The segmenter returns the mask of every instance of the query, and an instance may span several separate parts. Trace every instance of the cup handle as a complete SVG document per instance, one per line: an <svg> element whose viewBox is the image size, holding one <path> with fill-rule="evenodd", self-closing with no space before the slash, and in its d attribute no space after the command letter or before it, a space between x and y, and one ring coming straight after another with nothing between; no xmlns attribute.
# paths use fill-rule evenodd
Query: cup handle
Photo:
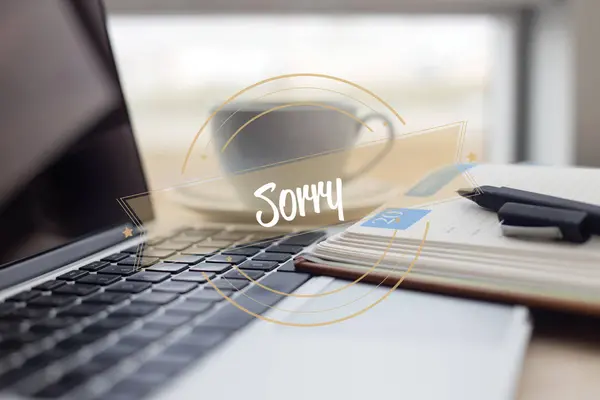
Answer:
<svg viewBox="0 0 600 400"><path fill-rule="evenodd" d="M365 123L369 120L379 119L385 122L388 130L388 139L386 145L380 153L366 164L356 171L346 175L343 178L345 182L349 182L359 177L374 167L390 152L393 146L395 137L395 132L393 126L392 121L382 114L375 113L371 113L362 118L362 122ZM363 125L359 123L356 134L358 135Z"/></svg>

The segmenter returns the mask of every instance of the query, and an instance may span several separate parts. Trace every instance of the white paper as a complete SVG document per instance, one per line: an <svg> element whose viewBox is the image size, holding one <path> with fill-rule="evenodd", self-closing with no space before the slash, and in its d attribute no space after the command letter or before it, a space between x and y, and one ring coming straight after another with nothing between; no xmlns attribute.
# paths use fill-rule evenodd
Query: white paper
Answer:
<svg viewBox="0 0 600 400"><path fill-rule="evenodd" d="M552 286L560 285L572 289L591 290L600 287L600 238L594 237L584 244L575 244L566 242L525 240L503 236L496 213L485 210L469 200L461 198L429 206L425 205L414 208L431 210L427 215L406 229L402 230L362 226L374 216L368 216L345 231L319 244L313 254L321 258L361 265L367 268L377 264L379 269L396 272L406 270L417 253L422 242L422 249L413 271L429 274L495 280L520 281ZM479 165L470 171L478 185L506 186L600 205L600 190L593 182L600 182L600 170L586 169L520 166ZM380 209L403 207L397 198ZM427 225L429 230L423 243Z"/></svg>

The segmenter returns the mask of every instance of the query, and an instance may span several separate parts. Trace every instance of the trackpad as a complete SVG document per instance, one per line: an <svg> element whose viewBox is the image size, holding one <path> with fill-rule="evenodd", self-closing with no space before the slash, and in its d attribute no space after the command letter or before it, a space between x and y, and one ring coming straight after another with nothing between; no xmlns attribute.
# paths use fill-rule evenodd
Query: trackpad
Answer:
<svg viewBox="0 0 600 400"><path fill-rule="evenodd" d="M318 325L338 321L329 325L304 327L288 326L274 326L267 335L270 344L262 348L259 371L263 378L264 398L283 398L287 400L324 399L360 399L395 396L412 399L511 399L514 382L508 373L520 364L520 355L515 346L515 328L522 330L521 341L528 339L523 326L515 327L515 308L398 290L374 306L369 308L388 293L388 289L364 285L355 285L333 294L311 299L281 320L286 323L302 325ZM331 292L346 286L347 282L335 281L322 291Z"/></svg>
<svg viewBox="0 0 600 400"><path fill-rule="evenodd" d="M289 298L275 306L266 316L281 323L256 321L206 360L202 366L174 385L166 398L196 398L200 397L257 400L280 400L335 399L354 400L400 398L415 400L431 399L490 400L511 399L530 329L525 308L497 306L445 297L398 290L388 294L388 290L369 285L356 285L345 288L347 282L315 278L302 289L315 293L314 287L324 287L317 298Z"/></svg>

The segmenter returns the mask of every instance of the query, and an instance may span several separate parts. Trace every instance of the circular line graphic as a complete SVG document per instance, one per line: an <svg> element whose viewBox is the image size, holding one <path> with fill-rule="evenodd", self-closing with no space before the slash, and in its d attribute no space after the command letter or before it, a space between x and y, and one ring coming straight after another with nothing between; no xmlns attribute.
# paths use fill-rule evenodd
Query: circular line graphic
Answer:
<svg viewBox="0 0 600 400"><path fill-rule="evenodd" d="M210 285L230 303L242 311L264 321L274 323L285 326L296 327L314 327L332 325L336 323L345 321L365 313L387 298L400 285L411 270L421 254L422 248L427 236L429 228L429 220L426 223L424 234L418 249L414 257L407 270L393 287L384 295L379 299L370 305L350 315L333 320L323 322L306 324L280 321L257 314L243 307L232 299L222 293L220 289L216 287L213 282L208 279L208 275L204 272L201 272Z"/></svg>
<svg viewBox="0 0 600 400"><path fill-rule="evenodd" d="M240 132L247 126L254 121L263 116L277 110L291 107L296 106L310 106L319 107L336 111L341 113L353 119L360 124L368 129L373 133L373 129L366 125L362 120L346 111L334 106L317 103L309 102L300 102L296 103L289 103L273 107L257 115L250 119L234 132L234 133L222 147L221 152L224 152L228 146L238 134Z"/></svg>
<svg viewBox="0 0 600 400"><path fill-rule="evenodd" d="M373 92L351 81L341 78L325 74L309 73L296 73L294 74L289 74L281 75L262 80L239 91L229 98L216 109L206 120L194 137L188 149L182 166L181 173L184 174L185 172L194 147L198 139L209 123L221 109L244 93L254 88L264 84L278 80L297 77L308 77L323 78L347 84L360 90L372 96L381 103L404 125L406 125L404 120L393 107L380 97Z"/></svg>
<svg viewBox="0 0 600 400"><path fill-rule="evenodd" d="M324 74L302 73L282 75L260 81L237 92L218 107L208 118L194 137L185 157L182 167L182 174L184 174L194 147L198 139L210 122L223 107L251 89L266 83L281 79L296 77L314 77L328 79L347 84L369 94L380 102L395 115L402 124L406 124L402 117L387 103L373 92L359 85L347 80ZM367 311L385 299L391 292L397 288L412 269L421 252L429 227L429 222L427 222L423 239L411 264L394 287L380 299L364 309L343 318L323 323L311 324L302 324L286 323L263 317L246 309L236 302L228 297L209 279L205 272L202 272L208 283L222 296L239 309L255 317L268 321L293 326L317 326L328 325L350 319ZM227 147L244 128L257 119L273 111L294 106L311 106L329 109L339 112L351 118L372 132L371 127L354 115L331 105L312 102L295 102L276 106L259 114L248 121L233 134L222 147L221 152L224 152ZM265 290L289 297L303 297L308 298L324 296L339 292L359 282L377 267L385 257L395 238L398 230L395 230L382 256L370 269L355 281L333 291L311 295L301 295L290 293L284 293L267 287L252 279L235 265L232 267L248 280ZM385 279L364 295L345 304L331 309L331 310L343 307L353 303L367 296L381 285L393 271L389 270ZM270 309L278 309L256 301L243 292L242 294L247 298ZM348 97L352 97L333 90L328 90ZM220 130L227 120L221 124L218 130ZM289 88L278 91L292 90L295 88ZM260 96L265 97L277 91ZM201 158L205 159L206 155L202 153ZM312 313L323 312L323 310L310 312ZM328 91L322 88L313 88L323 90ZM358 100L361 104L365 104Z"/></svg>

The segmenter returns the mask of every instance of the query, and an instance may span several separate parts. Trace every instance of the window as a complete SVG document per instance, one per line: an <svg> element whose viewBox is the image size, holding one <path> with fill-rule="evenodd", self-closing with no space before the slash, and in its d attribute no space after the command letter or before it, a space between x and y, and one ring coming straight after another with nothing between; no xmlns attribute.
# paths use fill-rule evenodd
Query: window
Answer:
<svg viewBox="0 0 600 400"><path fill-rule="evenodd" d="M494 24L489 16L330 16L116 16L109 19L109 30L141 147L147 152L183 152L207 116L210 109L241 89L263 79L278 75L302 72L323 73L354 81L374 92L390 103L407 121L404 131L413 131L467 119L470 136L484 139L487 131L484 108L489 96L490 64ZM276 98L300 97L298 91L283 91ZM322 91L302 94L307 98L323 96Z"/></svg>
<svg viewBox="0 0 600 400"><path fill-rule="evenodd" d="M127 96L134 110L134 123L145 129L143 142L155 141L160 126L169 127L168 116L184 110L176 104L182 93L163 99L161 124L154 124L142 116L149 113L152 94L160 93L158 81L169 90L177 86L167 83L174 64L198 65L198 48L204 53L203 66L182 74L178 82L189 89L188 83L210 75L211 84L205 84L201 96L205 103L211 103L239 88L238 84L297 67L331 69L331 74L355 76L383 96L390 92L396 105L413 125L425 124L425 113L435 121L462 118L469 120L469 134L477 131L486 143L486 153L493 162L525 161L598 166L600 114L595 110L600 94L600 47L596 46L597 36L595 21L600 13L600 2L568 0L402 0L392 2L381 0L332 0L324 2L292 2L288 0L172 0L168 2L149 0L106 0L111 14L111 31L127 87ZM229 62L234 51L245 54L246 69ZM173 57L161 57L159 48L169 48ZM241 35L233 25L241 22L248 28ZM199 123L187 124L181 118L181 128L186 131ZM382 46L389 63L378 62ZM444 94L426 95L434 88L443 88ZM284 47L278 45L284 30L288 39ZM425 83L416 94L410 91L418 82ZM351 49L371 56L351 57ZM368 31L391 33L382 38ZM413 107L408 107L405 99L410 99ZM313 40L313 46L307 45L307 38ZM142 69L149 74L137 76ZM150 29L158 35L146 35ZM353 41L355 45L339 45Z"/></svg>

